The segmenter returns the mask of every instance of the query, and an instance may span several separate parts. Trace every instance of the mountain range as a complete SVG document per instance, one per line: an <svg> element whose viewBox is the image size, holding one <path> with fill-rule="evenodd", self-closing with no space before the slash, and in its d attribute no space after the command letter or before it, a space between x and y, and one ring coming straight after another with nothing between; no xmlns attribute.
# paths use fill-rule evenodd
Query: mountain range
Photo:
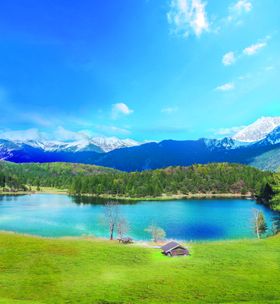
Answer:
<svg viewBox="0 0 280 304"><path fill-rule="evenodd" d="M280 166L280 117L264 117L259 119L251 125L244 128L232 137L227 137L220 139L209 139L203 138L196 140L166 140L159 142L150 142L142 144L133 140L129 139L122 140L117 138L93 138L70 142L35 140L29 140L25 141L6 139L0 139L0 159L15 162L54 162L59 161L83 163L100 165L126 171L139 171L149 169L153 169L179 165L184 166L201 163L202 164L213 162L227 162L248 164L261 169L271 170L276 171Z"/></svg>

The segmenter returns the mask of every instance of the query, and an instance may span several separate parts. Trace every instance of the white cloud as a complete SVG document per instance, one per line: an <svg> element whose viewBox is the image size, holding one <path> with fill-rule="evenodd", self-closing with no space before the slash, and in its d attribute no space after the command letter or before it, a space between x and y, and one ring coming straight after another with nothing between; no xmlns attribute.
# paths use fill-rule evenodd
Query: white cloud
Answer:
<svg viewBox="0 0 280 304"><path fill-rule="evenodd" d="M102 137L106 135L127 135L131 133L128 129L121 128L114 126L98 125L94 128L99 132L94 132L91 130L85 130L73 131L60 126L55 129L48 132L49 133L43 132L36 128L32 128L24 130L0 130L0 139L12 140L25 141L30 140L45 141L45 140L69 142L74 141L87 141L96 136Z"/></svg>
<svg viewBox="0 0 280 304"><path fill-rule="evenodd" d="M9 130L0 132L0 137L1 139L14 140L37 140L41 138L42 136L42 134L38 129L34 128L30 128L32 129L20 130Z"/></svg>
<svg viewBox="0 0 280 304"><path fill-rule="evenodd" d="M255 54L263 48L266 47L267 43L265 42L261 42L257 43L245 48L243 51L244 54L248 56L254 55Z"/></svg>
<svg viewBox="0 0 280 304"><path fill-rule="evenodd" d="M235 126L237 127L226 128L222 128L217 130L216 129L214 133L217 135L228 136L232 136L241 130L245 128L245 126Z"/></svg>
<svg viewBox="0 0 280 304"><path fill-rule="evenodd" d="M88 139L89 137L88 133L83 131L76 131L78 132L68 130L61 126L60 126L54 131L53 136L56 140L68 141L77 140Z"/></svg>
<svg viewBox="0 0 280 304"><path fill-rule="evenodd" d="M217 89L214 90L221 91L229 91L234 89L235 88L235 84L232 82L228 82L230 83L226 83L215 88Z"/></svg>
<svg viewBox="0 0 280 304"><path fill-rule="evenodd" d="M247 74L240 75L238 78L238 80L246 80L251 78L252 77L251 73L245 73Z"/></svg>
<svg viewBox="0 0 280 304"><path fill-rule="evenodd" d="M178 111L178 107L164 107L166 108L162 108L161 111L163 113L165 113L169 114L174 113Z"/></svg>
<svg viewBox="0 0 280 304"><path fill-rule="evenodd" d="M226 66L228 66L234 64L236 60L235 53L233 52L229 52L225 54L222 59L222 63Z"/></svg>
<svg viewBox="0 0 280 304"><path fill-rule="evenodd" d="M251 1L245 0L240 0L238 1L233 5L233 9L240 13L246 12L250 12L251 11L253 6L252 5Z"/></svg>
<svg viewBox="0 0 280 304"><path fill-rule="evenodd" d="M111 134L122 134L124 135L132 133L128 130L124 128L122 128L115 126L100 125L95 127L100 130L102 133Z"/></svg>
<svg viewBox="0 0 280 304"><path fill-rule="evenodd" d="M56 121L54 118L50 119L44 117L36 113L30 112L24 112L18 114L18 119L20 119L22 121L30 123L44 127L49 127L56 123Z"/></svg>
<svg viewBox="0 0 280 304"><path fill-rule="evenodd" d="M266 66L265 69L267 71L271 71L275 69L275 67L271 65L270 66Z"/></svg>
<svg viewBox="0 0 280 304"><path fill-rule="evenodd" d="M272 38L269 35L267 36L258 42L247 47L242 50L242 51L243 52L239 51L236 53L235 53L231 51L225 54L224 55L222 59L222 63L226 66L234 64L237 61L246 56L251 56L257 54L259 51L267 46L267 42Z"/></svg>
<svg viewBox="0 0 280 304"><path fill-rule="evenodd" d="M125 103L115 103L117 104L113 104L112 109L112 117L115 119L119 117L121 115L129 115L133 113L133 110L128 107Z"/></svg>
<svg viewBox="0 0 280 304"><path fill-rule="evenodd" d="M207 14L205 8L206 4L199 0L172 0L170 4L170 10L167 14L167 18L170 25L171 24L175 33L183 35L184 37L188 37L190 34L194 34L199 37L203 32L209 30L209 23L207 19Z"/></svg>
<svg viewBox="0 0 280 304"><path fill-rule="evenodd" d="M251 1L247 0L238 0L238 1L231 5L230 4L229 10L229 14L227 18L226 17L226 21L232 23L233 23L234 21L235 25L239 26L243 24L243 20L241 18L243 15L248 13L252 10L253 6Z"/></svg>

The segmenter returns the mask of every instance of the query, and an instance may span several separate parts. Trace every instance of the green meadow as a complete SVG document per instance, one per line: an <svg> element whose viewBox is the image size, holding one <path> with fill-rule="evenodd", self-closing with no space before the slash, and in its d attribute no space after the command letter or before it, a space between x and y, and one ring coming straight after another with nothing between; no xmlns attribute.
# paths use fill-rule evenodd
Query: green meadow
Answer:
<svg viewBox="0 0 280 304"><path fill-rule="evenodd" d="M53 239L34 237L2 232L0 236L0 303L6 304L73 303L158 303L280 303L280 236L259 240L247 240L197 243L187 244L192 256L171 258L162 256L160 250L138 244L130 245L122 245L114 241L110 242L105 240L75 238Z"/></svg>

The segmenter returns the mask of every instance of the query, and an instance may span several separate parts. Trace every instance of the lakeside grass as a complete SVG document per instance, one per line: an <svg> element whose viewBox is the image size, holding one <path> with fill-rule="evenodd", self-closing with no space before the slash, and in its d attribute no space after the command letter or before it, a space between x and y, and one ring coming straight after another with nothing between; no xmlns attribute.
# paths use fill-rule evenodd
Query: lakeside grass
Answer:
<svg viewBox="0 0 280 304"><path fill-rule="evenodd" d="M126 196L110 195L100 195L99 198L115 200L119 200L142 201L164 201L173 200L188 199L192 199L196 198L200 199L215 198L252 198L251 194L231 193L192 193L188 194L179 194L169 195L163 194L162 196L150 197L130 197ZM94 197L95 196L83 194L82 196Z"/></svg>
<svg viewBox="0 0 280 304"><path fill-rule="evenodd" d="M25 191L6 191L0 190L0 195L21 195L40 194L68 194L68 190L67 189L63 189L52 187L40 187L40 191L39 189L38 191L36 186L28 186L29 190Z"/></svg>
<svg viewBox="0 0 280 304"><path fill-rule="evenodd" d="M93 239L69 238L60 239L42 238L2 232L0 236L0 303L38 304L47 303L79 303L83 304L104 303L201 303L280 303L280 235L262 240L248 240L196 243L190 244L191 257L168 258L162 255L159 249L150 248L137 245L122 245L115 242Z"/></svg>
<svg viewBox="0 0 280 304"><path fill-rule="evenodd" d="M98 195L86 194L82 194L79 196L86 197L99 198L111 200L116 200L139 201L164 201L171 200L190 199L199 198L197 199L210 198L253 198L251 193L246 194L236 193L190 193L188 194L164 194L160 196L152 197L149 196L145 197L135 197L115 195L110 195L104 194ZM66 189L62 189L51 187L40 187L40 190L37 190L37 187L31 185L30 190L26 191L6 192L0 190L0 195L13 195L36 194L59 194L70 195L69 191Z"/></svg>

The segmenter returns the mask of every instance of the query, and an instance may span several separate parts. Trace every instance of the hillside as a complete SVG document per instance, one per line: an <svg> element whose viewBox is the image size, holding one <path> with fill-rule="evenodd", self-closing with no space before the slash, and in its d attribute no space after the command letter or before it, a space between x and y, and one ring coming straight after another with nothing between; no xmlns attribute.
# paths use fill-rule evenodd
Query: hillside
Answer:
<svg viewBox="0 0 280 304"><path fill-rule="evenodd" d="M216 194L220 193L245 194L250 193L254 194L259 192L262 185L271 175L271 173L261 171L255 168L238 164L216 163L205 165L195 165L187 167L170 167L163 169L153 170L149 170L141 172L124 173L104 175L96 175L84 177L81 176L74 178L70 191L75 194L88 193L95 195L103 194L134 197L149 197L165 195L173 195L195 193L207 193Z"/></svg>
<svg viewBox="0 0 280 304"><path fill-rule="evenodd" d="M280 275L279 269L280 253L280 236L259 240L245 240L186 244L191 253L191 257L171 258L162 256L159 249L131 245L127 246L108 241L79 239L47 239L30 237L14 234L0 233L0 303L10 304L15 303L21 304L54 303L78 303L82 304L95 303L140 303L145 304L182 303L280 303L280 291L279 287Z"/></svg>
<svg viewBox="0 0 280 304"><path fill-rule="evenodd" d="M275 171L279 171L280 167L280 146L276 147L276 148L264 153L257 156L251 160L250 165L260 169L263 170Z"/></svg>
<svg viewBox="0 0 280 304"><path fill-rule="evenodd" d="M56 187L60 188L63 187L69 187L73 178L76 176L85 176L99 174L113 174L119 172L119 171L109 168L102 167L93 165L89 165L72 163L31 163L17 164L9 162L1 161L0 164L0 173L4 176L11 176L17 180L21 184L37 186L41 186Z"/></svg>
<svg viewBox="0 0 280 304"><path fill-rule="evenodd" d="M181 195L202 193L215 194L222 194L226 193L239 194L258 193L261 187L272 174L268 172L264 172L252 167L238 164L219 163L215 163L204 165L195 165L187 167L168 167L164 169L148 170L141 172L135 172L127 173L108 168L91 165L76 164L68 163L47 163L41 164L35 163L17 164L6 162L0 162L0 171L3 176L12 177L23 187L29 186L44 187L53 187L63 189L68 189L70 193L75 194L107 195L111 196L136 197L153 197L165 195Z"/></svg>

